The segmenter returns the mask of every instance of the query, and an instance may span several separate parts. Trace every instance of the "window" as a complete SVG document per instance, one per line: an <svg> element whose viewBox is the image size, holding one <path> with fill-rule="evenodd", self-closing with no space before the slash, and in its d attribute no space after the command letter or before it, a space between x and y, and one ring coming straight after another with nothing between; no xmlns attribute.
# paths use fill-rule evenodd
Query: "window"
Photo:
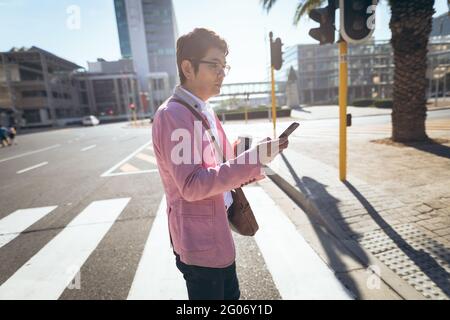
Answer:
<svg viewBox="0 0 450 320"><path fill-rule="evenodd" d="M162 79L153 79L152 82L152 89L155 90L164 90L164 80Z"/></svg>
<svg viewBox="0 0 450 320"><path fill-rule="evenodd" d="M43 78L42 74L26 70L20 69L19 68L20 78L23 81L42 81L43 79Z"/></svg>
<svg viewBox="0 0 450 320"><path fill-rule="evenodd" d="M94 90L95 96L95 101L98 103L105 103L114 102L115 100L114 82L112 81L114 80L94 80L93 83ZM123 86L126 83L122 83ZM119 86L121 85L120 83Z"/></svg>
<svg viewBox="0 0 450 320"><path fill-rule="evenodd" d="M80 94L80 98L81 104L87 105L88 103L88 97L86 92L81 92Z"/></svg>
<svg viewBox="0 0 450 320"><path fill-rule="evenodd" d="M46 91L42 90L38 90L40 91L22 91L22 97L24 98L41 97L45 97L47 96Z"/></svg>
<svg viewBox="0 0 450 320"><path fill-rule="evenodd" d="M30 110L24 110L23 116L25 119L27 123L40 123L41 121L40 113L39 109L32 109Z"/></svg>

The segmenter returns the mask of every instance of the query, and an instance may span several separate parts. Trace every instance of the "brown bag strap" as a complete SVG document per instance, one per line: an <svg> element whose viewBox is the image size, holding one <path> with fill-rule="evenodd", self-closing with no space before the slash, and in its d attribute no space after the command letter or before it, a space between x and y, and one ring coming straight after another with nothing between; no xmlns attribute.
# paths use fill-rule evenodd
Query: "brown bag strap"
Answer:
<svg viewBox="0 0 450 320"><path fill-rule="evenodd" d="M197 119L201 121L203 126L210 136L214 146L219 155L222 159L224 163L227 161L221 149L216 140L215 136L212 134L210 126L207 121L203 118L197 110L190 105L184 101L179 99L173 98L168 102L175 102L181 104L191 111L191 112Z"/></svg>

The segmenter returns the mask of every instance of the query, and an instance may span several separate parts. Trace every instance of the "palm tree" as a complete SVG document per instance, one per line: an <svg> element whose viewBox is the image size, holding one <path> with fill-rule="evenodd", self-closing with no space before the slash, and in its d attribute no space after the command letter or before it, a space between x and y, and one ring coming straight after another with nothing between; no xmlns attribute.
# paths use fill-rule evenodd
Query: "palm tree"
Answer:
<svg viewBox="0 0 450 320"><path fill-rule="evenodd" d="M392 35L391 41L394 57L394 76L392 122L392 141L405 142L423 141L428 139L425 128L426 112L426 100L427 80L426 75L427 63L428 41L432 26L432 17L434 13L434 0L389 0L391 11L390 27ZM312 9L321 6L326 0L300 0L294 15L294 25L297 25L301 18ZM269 12L277 0L261 0L262 7Z"/></svg>
<svg viewBox="0 0 450 320"><path fill-rule="evenodd" d="M394 78L392 124L392 140L400 142L422 141L428 139L425 129L426 109L426 96L427 80L426 76L427 64L428 41L432 26L432 20L434 0L411 0L407 1L397 0L390 0L391 12L390 28L392 33L391 42L394 55Z"/></svg>

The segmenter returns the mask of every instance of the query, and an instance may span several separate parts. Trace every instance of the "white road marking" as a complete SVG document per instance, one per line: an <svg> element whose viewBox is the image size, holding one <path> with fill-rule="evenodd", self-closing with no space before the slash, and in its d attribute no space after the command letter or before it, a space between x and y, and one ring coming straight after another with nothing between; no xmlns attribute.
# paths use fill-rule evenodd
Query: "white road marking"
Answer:
<svg viewBox="0 0 450 320"><path fill-rule="evenodd" d="M102 174L101 177L105 177L112 176L128 174L130 173L112 174L113 170L114 171L119 167L128 161L138 153L140 152L150 144L152 142L148 142L139 148L124 159ZM143 173L147 171L139 171L141 172L136 172L139 173Z"/></svg>
<svg viewBox="0 0 450 320"><path fill-rule="evenodd" d="M44 166L48 164L48 162L44 162L39 164L38 164L16 172L17 174L21 174L34 169Z"/></svg>
<svg viewBox="0 0 450 320"><path fill-rule="evenodd" d="M354 299L351 295L335 276L333 272L304 239L297 230L294 225L261 187L247 187L245 191L255 213L260 229L255 236L256 241L279 292L283 299L293 300L298 299Z"/></svg>
<svg viewBox="0 0 450 320"><path fill-rule="evenodd" d="M83 152L87 151L96 147L96 145L92 145L87 147L82 149L81 152Z"/></svg>
<svg viewBox="0 0 450 320"><path fill-rule="evenodd" d="M149 170L144 170L132 172L124 172L112 173L101 177L109 177L118 176L129 175L136 174L153 173L157 173L158 171L158 169L153 169Z"/></svg>
<svg viewBox="0 0 450 320"><path fill-rule="evenodd" d="M77 274L82 266L89 256L95 249L128 203L131 198L120 198L93 202L86 208L54 238L3 284L0 288L0 299L53 300L57 300ZM82 274L79 278L82 282Z"/></svg>
<svg viewBox="0 0 450 320"><path fill-rule="evenodd" d="M16 211L12 213L0 220L0 248L2 247L14 239L22 232L55 209L58 207L56 206L51 206L47 207L33 208L25 209L21 209Z"/></svg>
<svg viewBox="0 0 450 320"><path fill-rule="evenodd" d="M150 234L146 242L143 254L140 261L128 296L128 300L167 300L171 299L178 300L184 300L188 299L186 285L181 272L177 269L173 252L170 243L170 238L168 230L168 220L166 210L166 201L164 196L163 196L156 216L151 229Z"/></svg>
<svg viewBox="0 0 450 320"><path fill-rule="evenodd" d="M18 155L6 158L0 160L0 163L7 161L12 160L26 156L37 153L49 150L55 148L62 146L59 144L52 146L25 153Z"/></svg>

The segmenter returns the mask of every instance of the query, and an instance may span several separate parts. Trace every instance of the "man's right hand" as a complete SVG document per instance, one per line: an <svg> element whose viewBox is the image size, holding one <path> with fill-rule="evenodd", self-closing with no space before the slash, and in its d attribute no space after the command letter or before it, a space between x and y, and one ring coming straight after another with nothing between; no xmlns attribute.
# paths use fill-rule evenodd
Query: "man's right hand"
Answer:
<svg viewBox="0 0 450 320"><path fill-rule="evenodd" d="M275 140L271 140L268 136L267 138L259 142L256 147L258 151L260 162L261 164L265 165L269 163L281 152L288 147L289 142L287 137L283 137Z"/></svg>

